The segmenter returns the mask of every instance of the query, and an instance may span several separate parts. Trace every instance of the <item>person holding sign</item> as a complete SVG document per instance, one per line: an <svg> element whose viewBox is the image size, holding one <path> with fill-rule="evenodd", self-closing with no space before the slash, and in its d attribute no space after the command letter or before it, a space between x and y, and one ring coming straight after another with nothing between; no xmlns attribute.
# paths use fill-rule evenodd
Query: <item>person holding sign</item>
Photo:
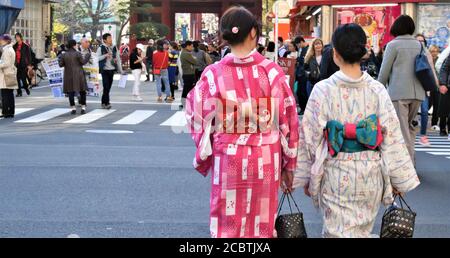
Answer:
<svg viewBox="0 0 450 258"><path fill-rule="evenodd" d="M89 52L85 56L76 50L76 45L77 45L75 40L70 40L68 43L68 51L63 54L60 59L59 62L60 67L64 67L64 79L63 90L65 94L68 94L69 98L70 105L72 110L71 114L76 115L75 97L75 93L79 93L80 97L80 104L82 105L81 114L86 114L86 95L87 87L85 75L83 70L83 66L89 62L91 54Z"/></svg>

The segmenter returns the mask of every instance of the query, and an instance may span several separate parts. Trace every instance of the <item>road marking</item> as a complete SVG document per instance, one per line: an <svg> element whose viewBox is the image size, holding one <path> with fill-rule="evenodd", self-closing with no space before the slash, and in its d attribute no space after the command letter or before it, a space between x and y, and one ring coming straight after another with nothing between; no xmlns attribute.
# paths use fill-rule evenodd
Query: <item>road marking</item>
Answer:
<svg viewBox="0 0 450 258"><path fill-rule="evenodd" d="M35 109L33 108L15 108L15 113L14 115L16 116L23 113L33 110ZM0 118L0 120L4 119L5 118Z"/></svg>
<svg viewBox="0 0 450 258"><path fill-rule="evenodd" d="M67 113L71 111L70 109L64 108L56 108L46 112L35 115L21 120L15 121L15 123L37 123L49 120L56 117L60 116Z"/></svg>
<svg viewBox="0 0 450 258"><path fill-rule="evenodd" d="M167 120L161 124L159 125L163 126L182 127L186 126L187 124L185 113L184 111L178 111Z"/></svg>
<svg viewBox="0 0 450 258"><path fill-rule="evenodd" d="M433 155L437 155L441 156L450 155L450 152L426 152Z"/></svg>
<svg viewBox="0 0 450 258"><path fill-rule="evenodd" d="M156 113L156 111L150 110L137 110L127 116L113 123L113 124L122 125L134 125L139 124L150 117Z"/></svg>
<svg viewBox="0 0 450 258"><path fill-rule="evenodd" d="M94 110L84 115L79 116L71 120L67 121L63 122L65 123L74 124L88 124L95 121L112 113L116 111L117 110L94 109L96 110Z"/></svg>
<svg viewBox="0 0 450 258"><path fill-rule="evenodd" d="M135 133L133 131L121 130L86 130L87 133L105 134L131 134Z"/></svg>
<svg viewBox="0 0 450 258"><path fill-rule="evenodd" d="M437 152L450 151L450 148L436 149L438 148L419 148L417 149L416 147L416 151L423 152Z"/></svg>
<svg viewBox="0 0 450 258"><path fill-rule="evenodd" d="M431 144L430 146L426 146L420 145L414 146L417 148L437 148L435 147L442 148L449 148L450 146L448 145L447 145Z"/></svg>

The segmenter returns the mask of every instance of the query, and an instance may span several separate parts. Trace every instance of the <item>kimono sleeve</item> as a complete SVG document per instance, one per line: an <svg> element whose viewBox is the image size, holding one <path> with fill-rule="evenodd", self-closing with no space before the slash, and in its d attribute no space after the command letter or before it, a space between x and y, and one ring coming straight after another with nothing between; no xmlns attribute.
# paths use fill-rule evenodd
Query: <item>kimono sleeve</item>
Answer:
<svg viewBox="0 0 450 258"><path fill-rule="evenodd" d="M198 82L188 95L186 101L186 116L188 128L197 148L193 162L194 168L204 176L206 177L212 165L212 145L213 121L216 114L217 86L215 77L216 77L211 69L206 69Z"/></svg>
<svg viewBox="0 0 450 258"><path fill-rule="evenodd" d="M297 169L294 174L293 188L302 188L310 182L312 166L315 161L321 158L316 156L319 155L321 146L324 140L323 131L327 122L326 115L326 103L324 103L327 98L324 93L324 83L319 83L314 88L309 99L304 115L301 121L299 140L299 145L297 163Z"/></svg>
<svg viewBox="0 0 450 258"><path fill-rule="evenodd" d="M385 127L384 139L381 145L381 153L383 162L389 176L392 186L399 191L403 193L410 191L417 187L420 183L405 143L399 124L400 124L394 107L386 89L382 87L379 93L380 100L379 111L379 118L381 126Z"/></svg>
<svg viewBox="0 0 450 258"><path fill-rule="evenodd" d="M279 101L279 118L278 120L281 139L282 151L282 167L283 171L295 171L297 162L298 140L299 136L298 133L299 125L296 102L291 89L286 80L286 78L280 68L280 75L276 84L272 86L272 95Z"/></svg>

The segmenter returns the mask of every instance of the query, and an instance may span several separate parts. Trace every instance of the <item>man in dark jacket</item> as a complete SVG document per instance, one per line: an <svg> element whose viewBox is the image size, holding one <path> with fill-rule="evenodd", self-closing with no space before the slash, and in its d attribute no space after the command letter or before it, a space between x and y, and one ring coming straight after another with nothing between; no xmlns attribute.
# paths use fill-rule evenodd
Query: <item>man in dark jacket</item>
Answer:
<svg viewBox="0 0 450 258"><path fill-rule="evenodd" d="M16 97L22 97L22 88L26 90L27 95L30 95L29 85L27 80L28 74L28 70L32 68L32 64L31 47L23 41L23 36L19 33L15 34L16 43L13 47L16 54L16 60L15 64L17 68L17 79L19 87Z"/></svg>
<svg viewBox="0 0 450 258"><path fill-rule="evenodd" d="M154 46L154 40L150 39L148 43L148 46L146 52L146 61L147 77L146 81L150 81L150 73L152 72L153 54L153 53L156 49ZM153 79L154 81L154 76Z"/></svg>
<svg viewBox="0 0 450 258"><path fill-rule="evenodd" d="M321 76L320 79L322 80L327 79L336 72L340 70L338 66L334 63L333 56L333 48L331 44L327 44L324 48L322 56L322 59L320 71Z"/></svg>
<svg viewBox="0 0 450 258"><path fill-rule="evenodd" d="M439 90L441 94L440 102L439 104L440 136L447 136L449 132L445 128L450 129L450 94L449 90L450 86L450 55L445 61L441 67L439 75L439 83L440 85Z"/></svg>
<svg viewBox="0 0 450 258"><path fill-rule="evenodd" d="M294 39L293 43L298 49L298 54L296 66L296 81L298 82L298 86L297 93L299 105L301 110L299 113L301 116L304 112L308 101L307 88L307 78L305 70L305 57L309 47L304 38L299 36Z"/></svg>

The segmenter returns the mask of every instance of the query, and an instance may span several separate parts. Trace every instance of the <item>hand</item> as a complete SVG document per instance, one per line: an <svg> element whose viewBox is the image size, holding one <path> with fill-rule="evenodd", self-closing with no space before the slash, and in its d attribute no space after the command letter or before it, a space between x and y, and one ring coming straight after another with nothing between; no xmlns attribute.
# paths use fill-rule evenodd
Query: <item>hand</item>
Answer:
<svg viewBox="0 0 450 258"><path fill-rule="evenodd" d="M448 88L444 85L441 85L439 89L440 93L442 94L446 94L448 92Z"/></svg>
<svg viewBox="0 0 450 258"><path fill-rule="evenodd" d="M309 191L309 181L304 187L304 194L309 197L311 197L311 195Z"/></svg>
<svg viewBox="0 0 450 258"><path fill-rule="evenodd" d="M292 189L293 183L293 172L291 171L283 171L282 174L282 182L281 186L282 190L284 193L293 192L293 187Z"/></svg>
<svg viewBox="0 0 450 258"><path fill-rule="evenodd" d="M112 58L112 53L109 52L106 54L107 58Z"/></svg>
<svg viewBox="0 0 450 258"><path fill-rule="evenodd" d="M393 193L396 195L398 195L402 197L404 196L404 193L399 192L396 188L393 188Z"/></svg>

